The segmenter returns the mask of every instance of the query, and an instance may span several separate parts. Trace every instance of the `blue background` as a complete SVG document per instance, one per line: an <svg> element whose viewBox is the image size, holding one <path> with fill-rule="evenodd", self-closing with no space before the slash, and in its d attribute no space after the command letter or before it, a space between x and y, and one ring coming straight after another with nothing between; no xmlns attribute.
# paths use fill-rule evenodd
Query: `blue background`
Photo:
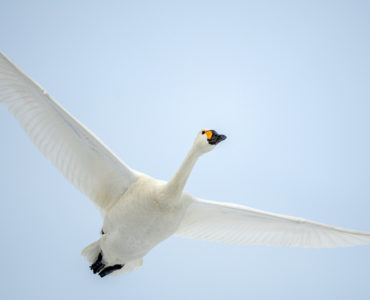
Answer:
<svg viewBox="0 0 370 300"><path fill-rule="evenodd" d="M370 158L369 129L370 125L370 5L368 1L61 1L2 1L0 5L0 49L43 87L69 111L100 137L129 166L158 178L169 180L189 149L198 130L209 127L227 135L228 139L212 152L200 158L185 189L200 197L214 201L233 202L269 211L302 217L347 228L370 231ZM144 259L144 267L125 276L112 276L102 279L92 275L79 251L98 237L102 221L93 204L73 187L33 146L14 119L0 106L0 165L1 201L0 220L1 246L0 299L352 299L370 299L370 246L341 249L296 249L232 246L202 241L172 238L153 249Z"/></svg>

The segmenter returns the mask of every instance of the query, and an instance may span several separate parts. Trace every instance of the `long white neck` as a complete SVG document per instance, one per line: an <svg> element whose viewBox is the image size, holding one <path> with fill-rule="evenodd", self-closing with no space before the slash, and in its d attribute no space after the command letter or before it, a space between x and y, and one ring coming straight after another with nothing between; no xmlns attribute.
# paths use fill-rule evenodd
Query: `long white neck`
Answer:
<svg viewBox="0 0 370 300"><path fill-rule="evenodd" d="M183 191L184 187L191 172L197 160L201 154L200 152L196 150L194 146L193 146L185 158L183 162L175 174L169 182L167 183L166 188L166 192L170 194L175 198L179 197Z"/></svg>

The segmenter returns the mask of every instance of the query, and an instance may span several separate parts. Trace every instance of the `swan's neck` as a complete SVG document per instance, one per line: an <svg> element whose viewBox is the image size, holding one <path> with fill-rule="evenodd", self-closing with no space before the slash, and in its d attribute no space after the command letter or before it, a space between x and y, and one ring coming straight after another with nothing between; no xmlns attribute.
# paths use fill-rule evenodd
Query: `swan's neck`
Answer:
<svg viewBox="0 0 370 300"><path fill-rule="evenodd" d="M201 154L197 151L196 151L195 147L192 147L192 148L187 155L184 160L180 167L172 178L167 184L166 187L166 191L174 198L179 198L183 191L184 187L191 172L196 162L200 155Z"/></svg>

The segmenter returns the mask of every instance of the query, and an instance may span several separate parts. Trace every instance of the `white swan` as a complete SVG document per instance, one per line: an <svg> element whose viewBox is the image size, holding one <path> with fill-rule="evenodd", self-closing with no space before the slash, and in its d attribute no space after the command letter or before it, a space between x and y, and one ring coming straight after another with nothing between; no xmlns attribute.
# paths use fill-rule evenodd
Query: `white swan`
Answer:
<svg viewBox="0 0 370 300"><path fill-rule="evenodd" d="M370 244L370 234L326 225L302 219L265 212L238 205L214 202L198 199L183 191L189 175L199 156L215 148L216 144L227 137L210 130L203 130L199 132L191 149L177 172L169 182L160 181L133 170L126 165L105 146L97 137L66 111L42 89L0 52L0 103L5 105L18 121L38 148L63 174L71 183L90 198L100 209L105 219L101 237L83 250L82 254L92 263L91 269L102 277L113 272L118 273L127 272L142 266L142 257L156 245L172 235L184 237L239 244L312 247L337 247Z"/></svg>

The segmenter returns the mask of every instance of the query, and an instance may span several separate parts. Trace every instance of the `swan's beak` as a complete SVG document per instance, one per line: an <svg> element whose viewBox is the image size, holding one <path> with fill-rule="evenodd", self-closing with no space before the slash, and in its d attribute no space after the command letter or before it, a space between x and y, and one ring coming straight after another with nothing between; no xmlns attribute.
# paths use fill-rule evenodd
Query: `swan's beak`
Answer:
<svg viewBox="0 0 370 300"><path fill-rule="evenodd" d="M206 132L208 139L209 144L214 145L215 145L224 140L227 138L225 135L219 134L214 130L211 130Z"/></svg>

